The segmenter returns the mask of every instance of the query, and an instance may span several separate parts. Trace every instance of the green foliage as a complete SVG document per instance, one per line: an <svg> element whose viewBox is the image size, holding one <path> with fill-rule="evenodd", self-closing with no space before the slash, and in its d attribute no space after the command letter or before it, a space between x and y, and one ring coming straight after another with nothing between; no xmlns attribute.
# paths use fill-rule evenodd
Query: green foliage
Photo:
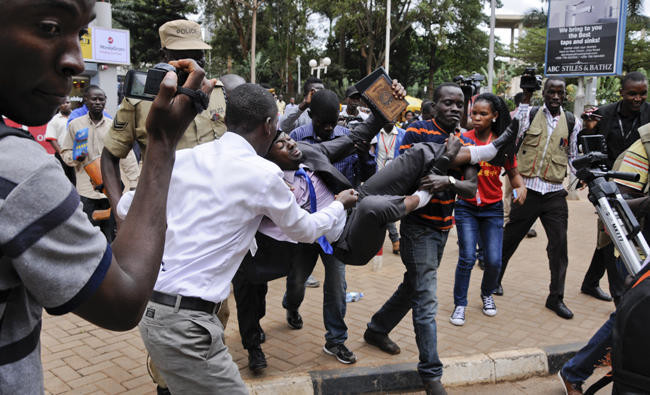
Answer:
<svg viewBox="0 0 650 395"><path fill-rule="evenodd" d="M186 19L187 15L198 12L194 1L180 0L112 0L112 15L117 27L126 29L130 31L131 57L132 63L137 67L158 63L161 59L160 50L160 40L158 32L159 27L166 22L177 19Z"/></svg>

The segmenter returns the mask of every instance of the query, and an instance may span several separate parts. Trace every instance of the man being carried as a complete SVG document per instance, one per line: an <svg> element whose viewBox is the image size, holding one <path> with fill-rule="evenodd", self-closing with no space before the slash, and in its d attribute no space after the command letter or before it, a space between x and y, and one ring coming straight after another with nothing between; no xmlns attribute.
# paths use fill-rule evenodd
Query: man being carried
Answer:
<svg viewBox="0 0 650 395"><path fill-rule="evenodd" d="M456 136L450 136L446 151L444 145L433 143L419 144L394 160L394 164L376 174L358 188L361 200L344 221L325 235L325 239L313 245L296 244L269 220L264 220L256 237L259 247L255 255L248 254L233 281L242 342L249 353L249 368L257 374L268 365L261 347L266 337L258 321L265 315L265 297L267 290L267 281L283 276L291 269L305 264L299 251L308 248L324 252L320 255L324 261L339 260L345 264L358 265L366 264L381 247L388 224L401 218L413 210L426 204L432 196L426 191L416 191L421 180L435 190L442 185L431 185L428 177L423 179L431 170L432 166L439 167L439 172L446 172L447 166L456 166L470 162L470 151L466 148L458 153L461 145ZM349 187L349 183L341 173L332 166L331 162L355 149L355 141L369 138L382 125L372 116L367 122L356 126L349 135L314 145L294 141L284 133L275 140L267 157L284 171L284 179L290 185L298 203L306 210L326 206L340 190ZM328 320L324 305L324 319L328 332L324 349L326 353L335 355L341 363L352 363L356 359L343 343L337 343L327 338L331 331L332 319ZM493 143L500 147L508 140L504 137ZM491 159L496 154L495 150L483 159ZM306 267L311 271L315 262ZM489 147L474 147L480 150ZM346 326L342 319L339 325Z"/></svg>

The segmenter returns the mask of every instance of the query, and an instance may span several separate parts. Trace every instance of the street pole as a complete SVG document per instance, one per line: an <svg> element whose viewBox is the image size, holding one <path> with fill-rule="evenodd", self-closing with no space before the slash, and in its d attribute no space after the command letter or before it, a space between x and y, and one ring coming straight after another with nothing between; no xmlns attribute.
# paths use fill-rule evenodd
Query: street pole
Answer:
<svg viewBox="0 0 650 395"><path fill-rule="evenodd" d="M296 58L297 64L298 76L297 95L298 96L300 95L301 91L301 60L299 54Z"/></svg>
<svg viewBox="0 0 650 395"><path fill-rule="evenodd" d="M493 87L494 63L495 55L494 48L494 44L495 38L494 33L495 27L495 23L496 15L495 17L496 4L496 0L491 0L491 10L490 25L489 52L488 75L488 84L489 92L492 93L493 91Z"/></svg>
<svg viewBox="0 0 650 395"><path fill-rule="evenodd" d="M256 83L256 77L255 79L256 69L256 31L257 13L258 1L254 0L253 5L252 15L251 42L251 58L250 62L251 62L250 66L251 76L251 83Z"/></svg>
<svg viewBox="0 0 650 395"><path fill-rule="evenodd" d="M391 26L390 22L391 10L391 0L387 0L386 11L386 32L385 55L385 69L387 74L389 74L389 68L390 48L390 32Z"/></svg>

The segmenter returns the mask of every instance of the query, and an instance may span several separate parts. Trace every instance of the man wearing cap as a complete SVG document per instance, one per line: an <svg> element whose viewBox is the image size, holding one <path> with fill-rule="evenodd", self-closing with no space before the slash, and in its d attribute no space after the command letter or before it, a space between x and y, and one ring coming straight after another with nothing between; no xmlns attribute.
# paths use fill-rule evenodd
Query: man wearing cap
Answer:
<svg viewBox="0 0 650 395"><path fill-rule="evenodd" d="M339 121L343 121L342 126L350 129L354 124L362 122L368 117L368 114L359 111L359 106L361 102L361 97L358 91L355 86L350 86L346 91L346 105L344 105L339 115Z"/></svg>
<svg viewBox="0 0 650 395"><path fill-rule="evenodd" d="M146 155L147 133L145 124L152 102L125 97L119 107L109 131L104 140L104 148L101 155L101 168L104 185L111 207L115 210L123 191L123 187L120 178L119 160L127 155L137 141L142 153ZM194 59L202 68L205 64L204 50L212 48L201 38L201 28L197 23L186 20L175 20L163 24L159 29L162 59L164 62L186 58ZM226 127L224 122L225 108L224 85L219 80L211 94L208 109L198 114L190 124L177 146L177 150L189 148L217 139L225 133ZM159 393L166 393L166 383L160 377L155 366L150 365L154 380L158 386ZM225 300L217 316L225 328L229 315L229 309ZM118 228L121 221L117 218Z"/></svg>
<svg viewBox="0 0 650 395"><path fill-rule="evenodd" d="M103 181L112 207L115 208L123 192L120 182L119 159L125 157L132 148L133 144L137 142L142 152L146 154L147 135L145 121L152 102L130 98L125 98L120 105L114 119L113 124L105 139L101 162ZM159 30L162 57L164 62L177 59L190 58L196 60L199 65L204 66L204 50L212 48L202 40L200 27L197 23L186 20L175 20L163 24ZM223 85L219 80L211 95L208 109L198 114L187 129L178 145L177 149L191 148L197 145L217 139L226 131L224 120L225 110L225 102Z"/></svg>

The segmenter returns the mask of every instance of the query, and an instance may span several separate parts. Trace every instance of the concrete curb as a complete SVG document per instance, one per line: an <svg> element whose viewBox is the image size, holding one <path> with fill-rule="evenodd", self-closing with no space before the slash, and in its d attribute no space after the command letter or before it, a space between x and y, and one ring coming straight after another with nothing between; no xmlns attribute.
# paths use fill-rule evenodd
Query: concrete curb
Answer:
<svg viewBox="0 0 650 395"><path fill-rule="evenodd" d="M247 381L251 394L298 394L303 395L368 393L422 390L422 383L417 371L417 363L404 363L372 367L352 367L345 369L314 371L305 374ZM555 374L585 343L572 343L541 348L532 348L447 358L442 358L444 373L442 381L446 387L519 380L534 376Z"/></svg>

